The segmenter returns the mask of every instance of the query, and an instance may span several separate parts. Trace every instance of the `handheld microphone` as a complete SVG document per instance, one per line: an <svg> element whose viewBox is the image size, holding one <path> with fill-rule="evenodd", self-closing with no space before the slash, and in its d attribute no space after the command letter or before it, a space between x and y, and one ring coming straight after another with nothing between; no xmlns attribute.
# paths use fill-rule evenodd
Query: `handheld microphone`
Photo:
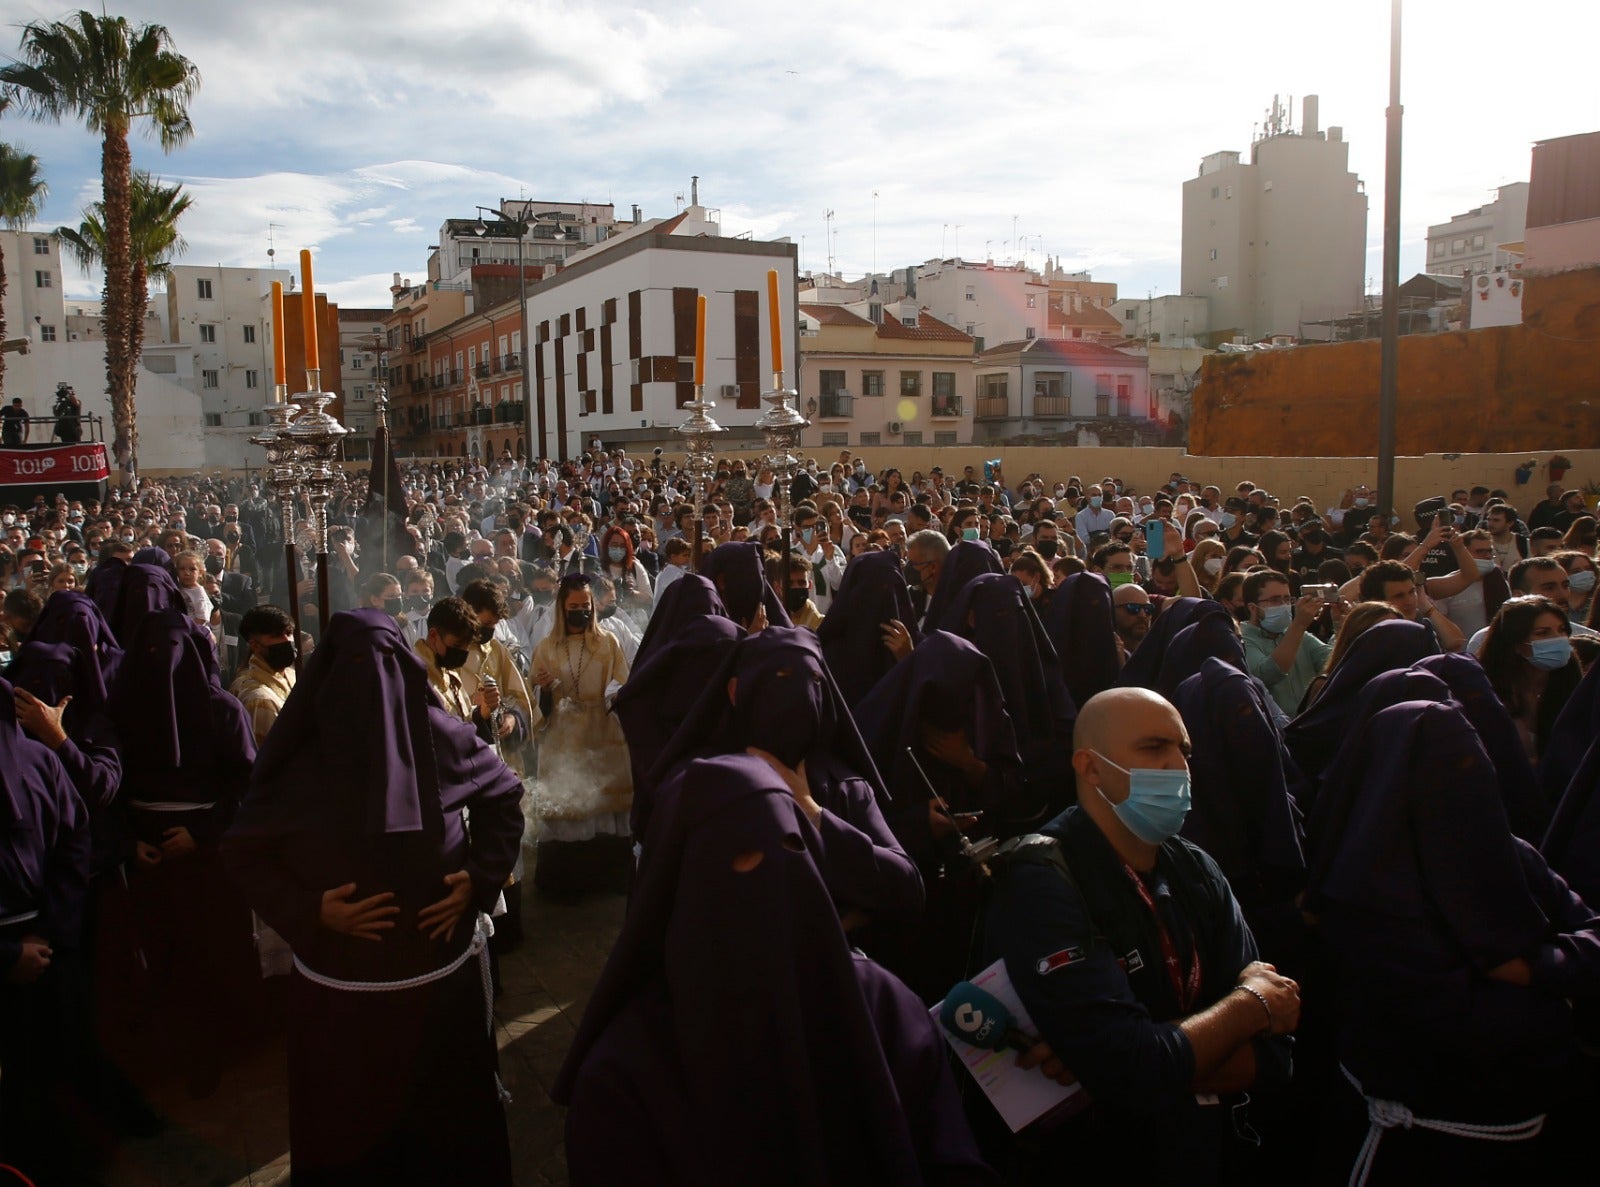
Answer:
<svg viewBox="0 0 1600 1187"><path fill-rule="evenodd" d="M999 1052L1008 1048L1021 1052L1030 1051L1039 1042L1015 1026L1015 1019L1006 1006L990 993L968 981L961 981L951 988L940 1008L940 1022L951 1035L968 1045Z"/></svg>

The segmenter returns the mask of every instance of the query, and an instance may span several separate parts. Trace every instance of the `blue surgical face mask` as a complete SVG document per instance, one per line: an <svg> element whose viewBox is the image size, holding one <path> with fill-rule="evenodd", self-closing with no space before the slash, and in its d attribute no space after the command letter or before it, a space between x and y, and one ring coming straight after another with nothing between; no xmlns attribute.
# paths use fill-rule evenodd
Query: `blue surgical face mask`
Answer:
<svg viewBox="0 0 1600 1187"><path fill-rule="evenodd" d="M1564 636L1530 641L1531 656L1529 661L1537 668L1547 671L1558 670L1565 667L1572 657L1572 648L1570 639Z"/></svg>
<svg viewBox="0 0 1600 1187"><path fill-rule="evenodd" d="M979 538L979 530L974 527L969 527L962 530L962 540L970 542L976 542Z"/></svg>
<svg viewBox="0 0 1600 1187"><path fill-rule="evenodd" d="M1188 769L1137 768L1130 770L1118 766L1097 751L1091 751L1100 762L1128 776L1130 789L1126 800L1110 805L1121 822L1139 839L1149 844L1158 845L1176 835L1183 825L1190 807L1190 775Z"/></svg>
<svg viewBox="0 0 1600 1187"><path fill-rule="evenodd" d="M615 546L609 546L607 551L609 559L613 563L620 563L624 561L627 555L625 547Z"/></svg>
<svg viewBox="0 0 1600 1187"><path fill-rule="evenodd" d="M1294 607L1287 605L1281 605L1268 608L1262 610L1260 624L1261 629L1269 634L1280 635L1284 633L1292 623L1294 615Z"/></svg>
<svg viewBox="0 0 1600 1187"><path fill-rule="evenodd" d="M1218 522L1220 527L1225 531L1229 529L1236 524L1237 520L1236 516L1225 511L1220 513Z"/></svg>
<svg viewBox="0 0 1600 1187"><path fill-rule="evenodd" d="M1357 508L1366 508L1369 504L1370 500L1365 497L1357 497L1353 499L1353 506Z"/></svg>
<svg viewBox="0 0 1600 1187"><path fill-rule="evenodd" d="M1094 495L1089 498L1090 507L1094 509L1101 509L1103 502L1103 497L1099 495Z"/></svg>
<svg viewBox="0 0 1600 1187"><path fill-rule="evenodd" d="M1486 575L1494 571L1498 567L1496 563L1493 559L1481 558L1474 558L1475 566L1480 575Z"/></svg>
<svg viewBox="0 0 1600 1187"><path fill-rule="evenodd" d="M1596 586L1596 573L1591 570L1578 570L1569 575L1570 588L1573 592L1582 593L1590 593Z"/></svg>

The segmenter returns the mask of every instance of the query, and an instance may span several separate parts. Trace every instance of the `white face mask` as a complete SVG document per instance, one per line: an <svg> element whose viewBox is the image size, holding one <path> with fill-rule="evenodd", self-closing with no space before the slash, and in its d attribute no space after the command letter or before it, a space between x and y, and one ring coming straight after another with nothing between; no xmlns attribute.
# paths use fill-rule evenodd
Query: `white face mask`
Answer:
<svg viewBox="0 0 1600 1187"><path fill-rule="evenodd" d="M1221 573L1224 562L1224 558L1219 556L1213 556L1204 562L1203 567L1207 575L1215 576Z"/></svg>

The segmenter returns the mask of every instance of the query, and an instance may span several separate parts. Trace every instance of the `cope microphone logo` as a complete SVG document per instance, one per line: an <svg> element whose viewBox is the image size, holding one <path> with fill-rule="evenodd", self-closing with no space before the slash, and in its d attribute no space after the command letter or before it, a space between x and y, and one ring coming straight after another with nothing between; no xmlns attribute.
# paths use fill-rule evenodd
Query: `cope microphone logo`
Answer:
<svg viewBox="0 0 1600 1187"><path fill-rule="evenodd" d="M996 1024L994 1020L986 1018L982 1012L970 1003L961 1003L954 1012L953 1019L962 1032L971 1037L975 1045L983 1045L992 1032Z"/></svg>

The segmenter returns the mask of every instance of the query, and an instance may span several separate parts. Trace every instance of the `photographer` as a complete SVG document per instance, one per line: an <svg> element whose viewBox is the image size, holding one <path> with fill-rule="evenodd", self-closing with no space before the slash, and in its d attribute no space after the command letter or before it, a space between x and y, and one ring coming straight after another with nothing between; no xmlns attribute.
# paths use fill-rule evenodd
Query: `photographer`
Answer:
<svg viewBox="0 0 1600 1187"><path fill-rule="evenodd" d="M79 443L82 438L82 427L81 422L82 406L73 389L69 384L61 381L56 389L53 414L56 419L54 437L64 443Z"/></svg>

